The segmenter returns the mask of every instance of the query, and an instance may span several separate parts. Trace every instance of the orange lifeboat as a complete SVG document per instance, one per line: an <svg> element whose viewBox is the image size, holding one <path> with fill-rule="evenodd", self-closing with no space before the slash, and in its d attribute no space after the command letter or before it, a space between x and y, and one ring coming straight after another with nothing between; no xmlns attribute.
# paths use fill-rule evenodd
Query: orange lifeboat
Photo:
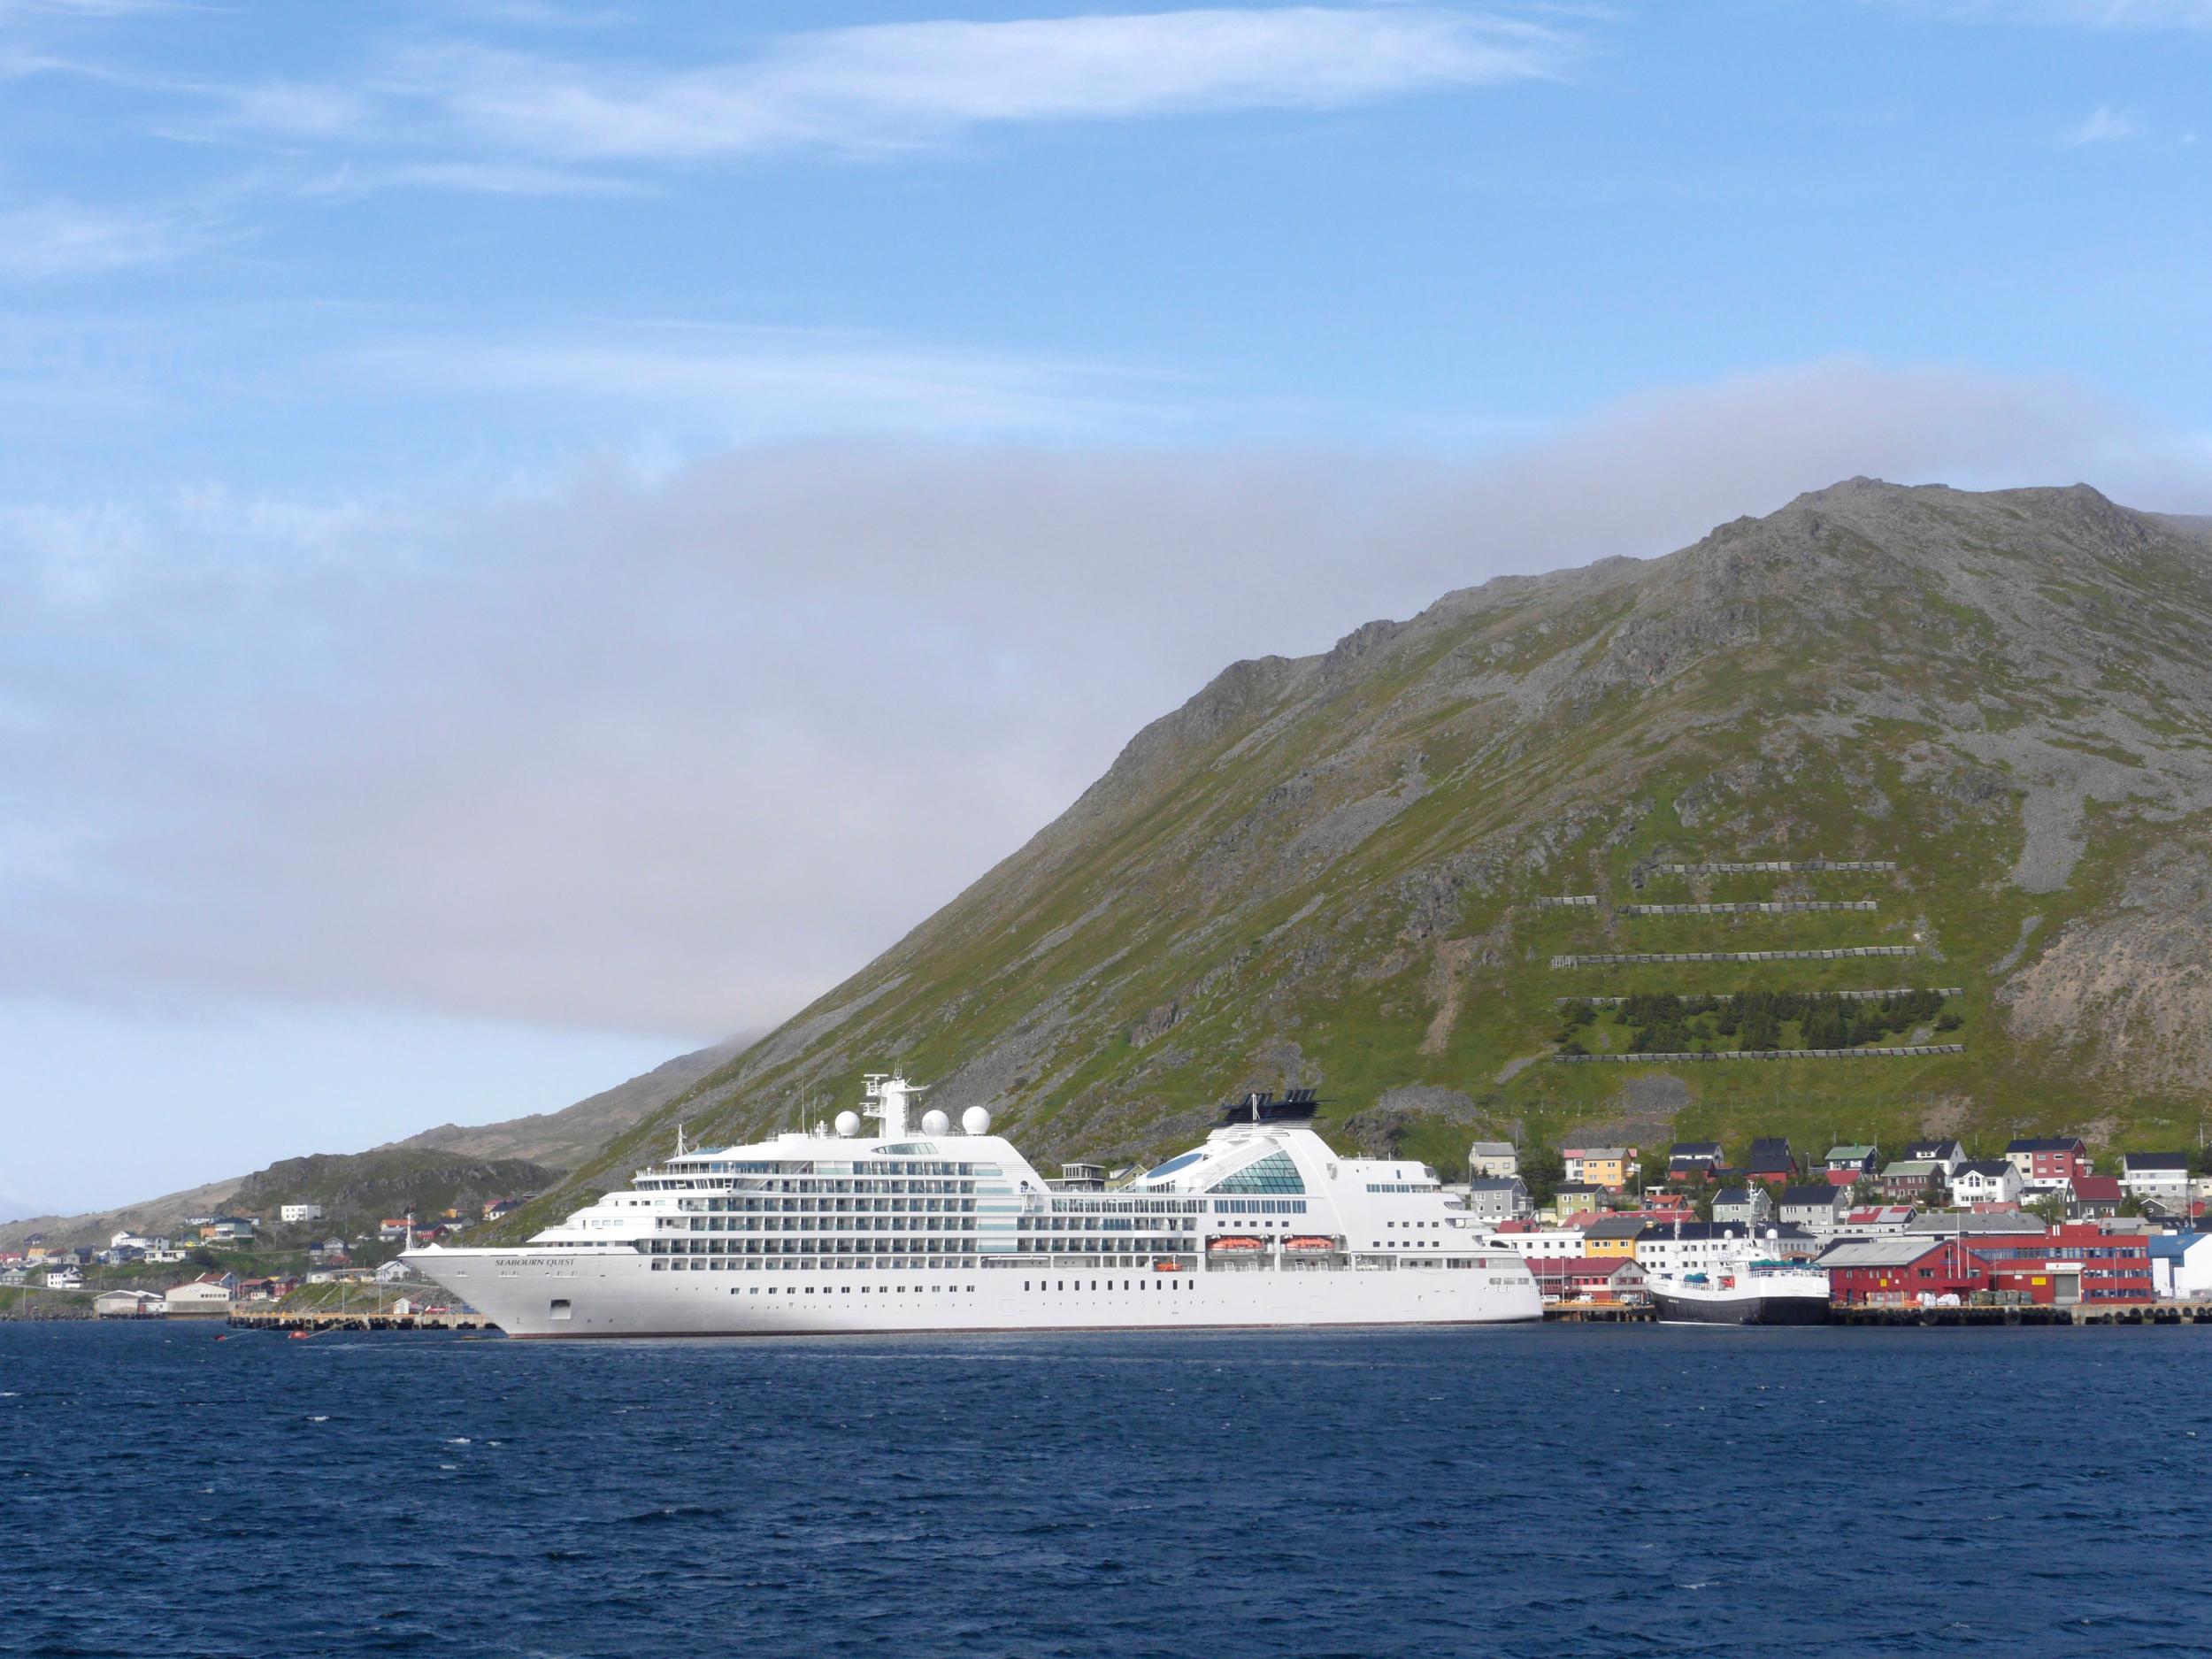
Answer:
<svg viewBox="0 0 2212 1659"><path fill-rule="evenodd" d="M1331 1237L1306 1235L1288 1237L1284 1242L1284 1249L1291 1251L1315 1252L1334 1251L1337 1242Z"/></svg>
<svg viewBox="0 0 2212 1659"><path fill-rule="evenodd" d="M1163 1258L1155 1261L1153 1266L1155 1272L1179 1272L1184 1271L1180 1263L1174 1260Z"/></svg>
<svg viewBox="0 0 2212 1659"><path fill-rule="evenodd" d="M1211 1253L1242 1253L1261 1251L1265 1248L1259 1238L1248 1236L1228 1236L1210 1240L1208 1248Z"/></svg>

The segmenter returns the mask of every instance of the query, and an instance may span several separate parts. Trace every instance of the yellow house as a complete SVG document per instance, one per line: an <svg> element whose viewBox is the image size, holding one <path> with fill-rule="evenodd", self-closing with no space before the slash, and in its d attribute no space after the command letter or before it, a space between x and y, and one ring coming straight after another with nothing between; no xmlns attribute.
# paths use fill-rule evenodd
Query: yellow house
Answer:
<svg viewBox="0 0 2212 1659"><path fill-rule="evenodd" d="M1568 1183L1584 1182L1617 1192L1627 1186L1634 1167L1635 1148L1564 1148L1562 1152L1564 1180Z"/></svg>
<svg viewBox="0 0 2212 1659"><path fill-rule="evenodd" d="M1590 1224L1585 1229L1585 1256L1592 1257L1632 1258L1635 1256L1637 1237L1650 1223L1647 1216L1624 1217L1606 1217Z"/></svg>

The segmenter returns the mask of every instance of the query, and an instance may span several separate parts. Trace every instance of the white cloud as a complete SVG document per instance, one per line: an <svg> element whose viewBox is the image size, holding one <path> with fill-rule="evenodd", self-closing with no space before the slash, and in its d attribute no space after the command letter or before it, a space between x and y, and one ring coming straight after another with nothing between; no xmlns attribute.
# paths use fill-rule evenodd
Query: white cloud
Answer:
<svg viewBox="0 0 2212 1659"><path fill-rule="evenodd" d="M2105 106L2101 106L2082 120L2059 134L2059 142L2068 147L2082 147L2127 141L2142 135L2142 127L2131 118Z"/></svg>
<svg viewBox="0 0 2212 1659"><path fill-rule="evenodd" d="M287 86L233 94L231 121L280 134L354 133L385 142L422 139L422 119L442 120L495 153L578 161L685 160L806 146L859 151L935 142L985 125L1268 109L1335 109L1408 93L1525 80L1558 73L1571 51L1568 39L1552 27L1486 13L1424 6L1359 8L1301 6L866 26L770 37L748 57L701 67L589 65L459 42L407 50L356 90L322 92ZM348 106L361 96L376 99L379 111Z"/></svg>
<svg viewBox="0 0 2212 1659"><path fill-rule="evenodd" d="M207 227L163 212L128 214L69 202L50 202L0 211L0 276L36 280L90 273L170 259L204 241Z"/></svg>
<svg viewBox="0 0 2212 1659"><path fill-rule="evenodd" d="M543 395L640 404L664 421L673 414L719 434L719 440L824 431L977 436L1018 429L1034 434L1093 431L1139 413L1163 414L1155 396L1171 378L1079 357L925 347L835 330L728 326L608 320L588 331L486 338L432 336L387 340L330 354L327 372L360 386L453 398Z"/></svg>
<svg viewBox="0 0 2212 1659"><path fill-rule="evenodd" d="M2212 28L2212 0L1878 0L1878 3L1965 21L2037 26L2145 30Z"/></svg>
<svg viewBox="0 0 2212 1659"><path fill-rule="evenodd" d="M211 493L155 513L51 513L0 525L0 700L23 718L0 723L0 990L120 1005L141 996L273 998L704 1038L786 1011L864 961L1073 798L1133 732L1239 656L1319 649L1351 626L1495 574L1670 549L1720 522L1858 472L1970 485L2087 480L2141 505L2212 507L2204 446L2154 435L2062 385L1840 360L1632 399L1521 448L1453 463L1317 450L1158 453L917 442L746 448L708 457L654 483L608 472L530 502L453 511L299 510Z"/></svg>

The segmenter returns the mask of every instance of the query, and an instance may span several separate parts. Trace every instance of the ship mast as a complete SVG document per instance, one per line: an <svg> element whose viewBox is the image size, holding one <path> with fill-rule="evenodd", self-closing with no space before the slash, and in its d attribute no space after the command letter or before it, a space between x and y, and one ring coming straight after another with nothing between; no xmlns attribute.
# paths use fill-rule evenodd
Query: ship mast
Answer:
<svg viewBox="0 0 2212 1659"><path fill-rule="evenodd" d="M908 1111L910 1097L922 1092L926 1086L910 1085L900 1072L889 1074L867 1074L864 1079L864 1115L879 1120L884 1139L898 1139L909 1133Z"/></svg>

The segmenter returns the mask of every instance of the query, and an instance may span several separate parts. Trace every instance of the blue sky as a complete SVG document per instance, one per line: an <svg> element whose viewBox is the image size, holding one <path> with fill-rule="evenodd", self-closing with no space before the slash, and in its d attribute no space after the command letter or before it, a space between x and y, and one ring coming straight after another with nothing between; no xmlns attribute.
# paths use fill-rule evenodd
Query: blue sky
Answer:
<svg viewBox="0 0 2212 1659"><path fill-rule="evenodd" d="M2212 5L2193 0L1140 9L483 4L286 8L0 3L0 1210L114 1202L429 1125L557 1107L694 1043L777 1018L857 966L1066 803L1131 733L1237 655L1302 649L1492 573L1667 548L1853 472L1978 484L2089 480L2146 506L2208 509Z"/></svg>

